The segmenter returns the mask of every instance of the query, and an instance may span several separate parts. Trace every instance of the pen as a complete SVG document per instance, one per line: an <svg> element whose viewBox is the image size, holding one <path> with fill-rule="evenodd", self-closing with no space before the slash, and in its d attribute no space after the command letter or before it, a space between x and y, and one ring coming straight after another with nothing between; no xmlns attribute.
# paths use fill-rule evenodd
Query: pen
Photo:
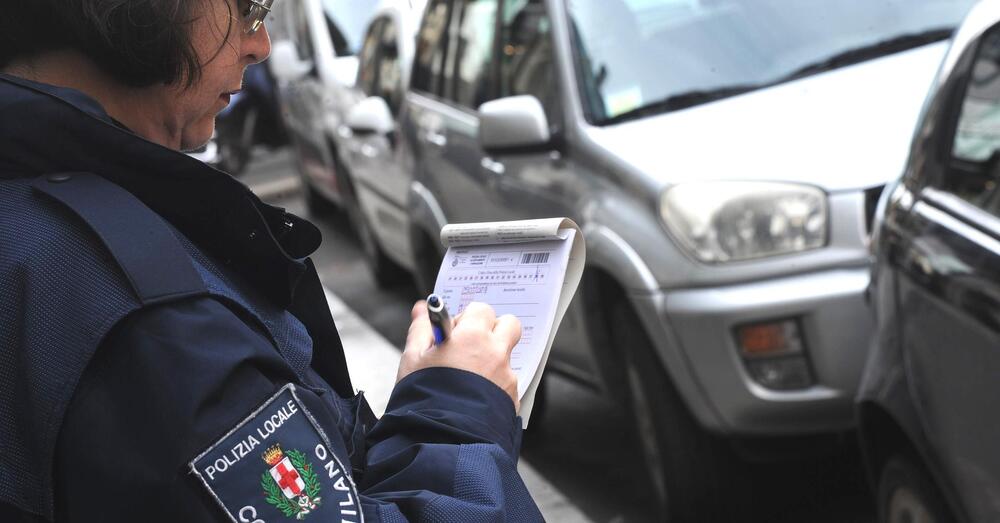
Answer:
<svg viewBox="0 0 1000 523"><path fill-rule="evenodd" d="M450 335L452 328L452 320L448 311L443 301L436 294L432 294L427 297L428 313L434 334L436 345L441 345Z"/></svg>

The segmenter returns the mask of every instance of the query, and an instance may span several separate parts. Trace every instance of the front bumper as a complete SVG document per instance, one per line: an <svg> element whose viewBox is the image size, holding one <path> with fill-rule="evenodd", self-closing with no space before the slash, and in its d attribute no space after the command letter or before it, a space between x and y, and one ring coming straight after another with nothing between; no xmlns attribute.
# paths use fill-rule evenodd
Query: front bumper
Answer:
<svg viewBox="0 0 1000 523"><path fill-rule="evenodd" d="M637 297L646 319L655 317L663 336L653 336L671 375L694 414L706 428L718 433L736 436L766 436L806 434L847 430L854 426L854 398L866 359L873 322L864 296L869 280L869 270L866 266L832 270L734 286L672 291L653 296ZM748 375L737 347L733 329L741 324L785 318L798 318L815 382L812 387L791 391L774 391L760 386Z"/></svg>

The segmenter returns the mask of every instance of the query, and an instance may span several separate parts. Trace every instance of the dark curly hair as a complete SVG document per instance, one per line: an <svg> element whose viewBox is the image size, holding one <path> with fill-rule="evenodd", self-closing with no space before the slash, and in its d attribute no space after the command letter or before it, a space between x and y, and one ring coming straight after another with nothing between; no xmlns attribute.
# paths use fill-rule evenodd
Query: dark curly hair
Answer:
<svg viewBox="0 0 1000 523"><path fill-rule="evenodd" d="M190 87L201 75L201 64L191 41L191 30L195 9L200 2L223 1L231 9L227 0L2 0L5 5L0 13L0 67L4 67L16 58L59 49L75 49L89 56L98 66L124 84L136 87L164 84L183 83Z"/></svg>

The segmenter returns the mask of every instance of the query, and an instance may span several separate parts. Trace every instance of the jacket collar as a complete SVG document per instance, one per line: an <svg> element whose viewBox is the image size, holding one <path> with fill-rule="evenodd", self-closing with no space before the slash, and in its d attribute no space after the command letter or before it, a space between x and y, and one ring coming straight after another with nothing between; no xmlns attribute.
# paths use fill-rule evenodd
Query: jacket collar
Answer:
<svg viewBox="0 0 1000 523"><path fill-rule="evenodd" d="M317 249L321 241L320 232L313 224L276 207L265 204L246 187L228 175L186 155L143 139L114 121L97 102L78 91L29 81L0 73L0 178L34 176L56 172L90 172L106 178L129 191L209 254L231 267L277 304L286 307L291 303L298 282L305 269L304 259Z"/></svg>

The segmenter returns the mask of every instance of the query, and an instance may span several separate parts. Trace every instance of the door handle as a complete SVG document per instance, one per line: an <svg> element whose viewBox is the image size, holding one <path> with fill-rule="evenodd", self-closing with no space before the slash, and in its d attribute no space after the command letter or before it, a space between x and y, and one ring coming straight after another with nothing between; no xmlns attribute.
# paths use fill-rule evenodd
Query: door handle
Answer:
<svg viewBox="0 0 1000 523"><path fill-rule="evenodd" d="M481 161L481 166L485 169L497 175L503 175L505 172L505 166L503 163L496 161L489 157L484 157Z"/></svg>
<svg viewBox="0 0 1000 523"><path fill-rule="evenodd" d="M444 148L447 144L447 137L443 134L437 131L427 131L425 135L425 140L430 144L440 148Z"/></svg>

